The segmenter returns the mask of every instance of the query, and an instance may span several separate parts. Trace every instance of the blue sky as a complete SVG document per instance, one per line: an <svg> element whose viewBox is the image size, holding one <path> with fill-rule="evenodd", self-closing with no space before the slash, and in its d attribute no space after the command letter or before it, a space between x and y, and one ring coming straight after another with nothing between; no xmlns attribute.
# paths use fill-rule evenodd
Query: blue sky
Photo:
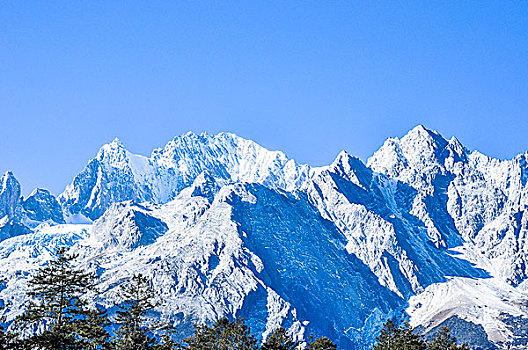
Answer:
<svg viewBox="0 0 528 350"><path fill-rule="evenodd" d="M342 148L366 160L389 136L400 136L417 124L423 124L449 137L455 135L468 147L504 159L528 149L528 2L524 1L408 1L373 2L367 1L140 1L0 1L0 171L13 170L22 183L25 195L38 185L58 194L103 144L118 136L132 152L146 154L186 131L230 131L254 140L270 149L279 149L301 162L316 165L329 164Z"/></svg>

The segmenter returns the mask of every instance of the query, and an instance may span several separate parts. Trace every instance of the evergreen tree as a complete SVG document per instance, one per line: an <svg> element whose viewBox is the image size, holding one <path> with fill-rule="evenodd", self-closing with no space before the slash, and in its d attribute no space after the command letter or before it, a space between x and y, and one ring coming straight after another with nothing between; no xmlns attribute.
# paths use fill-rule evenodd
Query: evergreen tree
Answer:
<svg viewBox="0 0 528 350"><path fill-rule="evenodd" d="M148 311L152 310L157 306L155 293L148 278L140 274L133 276L129 282L122 288L119 295L123 302L119 307L116 318L116 325L119 327L116 333L115 345L118 350L148 350L153 349L156 344L151 328L146 324L144 319Z"/></svg>
<svg viewBox="0 0 528 350"><path fill-rule="evenodd" d="M155 350L175 350L180 349L182 348L178 346L180 345L174 341L170 335L172 333L170 332L167 333L162 335L159 340L157 344L154 347Z"/></svg>
<svg viewBox="0 0 528 350"><path fill-rule="evenodd" d="M426 344L421 335L416 334L407 321L401 326L397 327L391 320L387 320L379 335L376 339L376 343L373 348L373 350L427 350Z"/></svg>
<svg viewBox="0 0 528 350"><path fill-rule="evenodd" d="M283 327L275 328L272 333L268 335L265 342L261 345L260 350L294 350L298 346L298 342L294 341L291 336L287 334L287 331Z"/></svg>
<svg viewBox="0 0 528 350"><path fill-rule="evenodd" d="M22 348L22 344L21 343L18 339L17 335L11 332L7 331L3 325L4 324L0 325L0 350L18 350ZM2 322L6 321L5 320L2 316L1 322ZM0 308L2 312L4 308L3 306Z"/></svg>
<svg viewBox="0 0 528 350"><path fill-rule="evenodd" d="M456 338L451 336L449 327L443 326L434 336L428 343L427 349L430 350L469 350L468 344L457 345Z"/></svg>
<svg viewBox="0 0 528 350"><path fill-rule="evenodd" d="M313 336L311 333L310 338L306 348L309 350L337 350L337 345L329 340L327 337L320 337L314 340Z"/></svg>
<svg viewBox="0 0 528 350"><path fill-rule="evenodd" d="M407 320L406 320L400 328L400 336L397 342L397 349L412 350L426 350L426 343L421 335L415 333L413 328L410 325Z"/></svg>
<svg viewBox="0 0 528 350"><path fill-rule="evenodd" d="M78 332L83 340L83 348L87 350L98 350L96 349L107 350L112 349L110 333L106 330L111 324L106 313L106 310L102 309L92 309L90 310L86 310L84 314L83 322L79 322Z"/></svg>
<svg viewBox="0 0 528 350"><path fill-rule="evenodd" d="M86 293L94 289L94 274L73 268L71 263L76 257L68 254L65 248L59 248L56 253L55 259L51 260L49 264L39 270L29 281L29 290L27 294L31 299L25 311L17 320L16 324L23 329L27 329L31 332L37 333L25 340L26 345L31 348L56 350L83 349L84 343L80 330L86 318L86 303L83 299ZM40 328L44 328L44 331L36 332Z"/></svg>
<svg viewBox="0 0 528 350"><path fill-rule="evenodd" d="M394 345L399 337L399 329L389 318L384 325L380 333L376 338L376 344L374 345L373 350L391 350Z"/></svg>
<svg viewBox="0 0 528 350"><path fill-rule="evenodd" d="M205 325L199 326L195 326L194 334L183 341L188 345L182 347L190 350L257 350L257 341L251 333L249 329L244 323L241 318L231 322L226 318L220 318L211 328Z"/></svg>
<svg viewBox="0 0 528 350"><path fill-rule="evenodd" d="M7 331L4 326L5 318L2 316L0 319L0 350L6 350L17 349L21 346L17 340L17 336L11 332ZM5 288L6 279L0 276L0 285ZM0 312L4 312L5 308L5 304L0 305Z"/></svg>

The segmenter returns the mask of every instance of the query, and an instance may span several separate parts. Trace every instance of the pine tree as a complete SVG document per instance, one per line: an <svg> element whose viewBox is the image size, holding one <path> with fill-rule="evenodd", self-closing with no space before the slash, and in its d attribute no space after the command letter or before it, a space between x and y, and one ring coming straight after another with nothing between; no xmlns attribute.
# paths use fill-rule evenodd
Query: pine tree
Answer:
<svg viewBox="0 0 528 350"><path fill-rule="evenodd" d="M82 322L79 322L78 329L77 331L83 340L83 347L87 350L98 350L96 349L107 350L112 349L111 338L110 333L106 330L111 324L104 309L92 309L84 311Z"/></svg>
<svg viewBox="0 0 528 350"><path fill-rule="evenodd" d="M298 346L298 342L294 341L291 336L287 334L287 331L283 327L275 328L272 333L268 335L265 342L261 345L260 350L294 350Z"/></svg>
<svg viewBox="0 0 528 350"><path fill-rule="evenodd" d="M16 350L20 349L22 345L18 339L17 335L13 333L6 330L2 323L0 326L0 350ZM3 311L5 308L4 304L0 307L0 311ZM4 323L6 318L2 317L0 320L0 322ZM0 279L0 284L5 282L5 279Z"/></svg>
<svg viewBox="0 0 528 350"><path fill-rule="evenodd" d="M65 248L59 248L56 253L55 259L51 260L49 264L39 270L29 281L29 290L28 295L31 299L24 313L17 319L16 324L23 329L28 329L34 332L43 327L43 331L36 333L24 341L30 348L59 350L74 349L83 349L84 340L78 330L85 319L86 303L83 299L86 293L94 289L94 283L95 275L72 267L72 262L76 257L68 254Z"/></svg>
<svg viewBox="0 0 528 350"><path fill-rule="evenodd" d="M314 334L311 334L307 345L307 349L310 350L337 350L337 345L331 341L326 337L320 337L314 340L313 335Z"/></svg>
<svg viewBox="0 0 528 350"><path fill-rule="evenodd" d="M123 302L117 312L116 321L116 325L119 327L116 333L115 345L118 350L147 350L154 349L155 344L155 338L152 334L152 329L146 324L144 319L147 312L153 309L157 306L155 293L148 278L140 274L133 276L129 282L122 288L119 295Z"/></svg>
<svg viewBox="0 0 528 350"><path fill-rule="evenodd" d="M162 335L157 343L154 347L155 350L175 350L180 349L182 348L178 346L180 345L174 341L171 336L171 332L170 331Z"/></svg>
<svg viewBox="0 0 528 350"><path fill-rule="evenodd" d="M398 327L389 319L388 319L384 325L380 333L376 338L376 343L373 348L373 350L390 350L394 347L399 336L400 331Z"/></svg>
<svg viewBox="0 0 528 350"><path fill-rule="evenodd" d="M427 349L430 350L469 350L468 344L457 345L456 338L451 335L449 327L443 326L434 336L428 343Z"/></svg>
<svg viewBox="0 0 528 350"><path fill-rule="evenodd" d="M427 350L426 344L421 335L417 335L406 320L402 326L398 327L390 320L388 319L376 340L376 343L373 348L373 350Z"/></svg>
<svg viewBox="0 0 528 350"><path fill-rule="evenodd" d="M204 325L195 327L194 334L183 341L188 345L182 347L190 350L257 350L256 340L242 319L238 319L234 321L230 321L226 318L221 318L211 327Z"/></svg>
<svg viewBox="0 0 528 350"><path fill-rule="evenodd" d="M407 320L406 320L400 328L400 337L397 343L399 348L407 350L426 350L426 343L421 335L415 333L413 328L410 325Z"/></svg>

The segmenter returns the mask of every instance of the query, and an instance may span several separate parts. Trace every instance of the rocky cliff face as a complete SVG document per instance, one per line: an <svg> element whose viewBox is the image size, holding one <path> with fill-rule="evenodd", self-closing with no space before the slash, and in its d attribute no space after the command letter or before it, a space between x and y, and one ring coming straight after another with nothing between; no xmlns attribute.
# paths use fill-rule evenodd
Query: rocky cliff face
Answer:
<svg viewBox="0 0 528 350"><path fill-rule="evenodd" d="M43 222L50 221L59 224L63 224L65 223L61 206L55 197L48 191L44 189L36 188L22 203L22 207L27 217L31 220L39 222Z"/></svg>
<svg viewBox="0 0 528 350"><path fill-rule="evenodd" d="M222 316L244 316L257 335L264 336L280 324L300 338L308 332L333 337L346 350L369 345L386 317L408 318L427 333L444 324L453 324L460 332L475 325L470 341L480 346L523 349L528 343L528 338L517 330L528 318L527 263L527 154L522 154L511 160L496 160L465 148L455 137L449 140L420 125L401 138L391 138L365 163L343 151L329 167L315 168L297 164L282 153L265 149L251 141L226 133L215 135L190 133L174 139L147 158L130 152L117 140L103 147L59 197L59 202L46 191L37 190L25 200L20 197L20 187L12 175L3 176L0 194L0 211L9 230L0 244L0 269L10 277L0 297L16 307L7 311L8 318L14 316L23 304L24 280L48 259L57 246L66 245L79 255L79 264L99 273L103 295L98 302L109 305L115 298L115 287L138 271L150 276L164 303L159 316L171 321L185 334L195 322L209 322ZM71 224L81 216L87 217L87 225Z"/></svg>
<svg viewBox="0 0 528 350"><path fill-rule="evenodd" d="M40 189L36 189L25 201L21 194L21 188L20 184L12 172L6 172L0 179L0 240L6 239L13 236L31 232L31 229L44 222L55 224L60 223L64 223L62 209L56 198L46 190Z"/></svg>
<svg viewBox="0 0 528 350"><path fill-rule="evenodd" d="M12 172L6 172L0 179L0 217L8 216L9 217L14 217L16 213L18 207L20 203L21 197L20 185L15 177Z"/></svg>

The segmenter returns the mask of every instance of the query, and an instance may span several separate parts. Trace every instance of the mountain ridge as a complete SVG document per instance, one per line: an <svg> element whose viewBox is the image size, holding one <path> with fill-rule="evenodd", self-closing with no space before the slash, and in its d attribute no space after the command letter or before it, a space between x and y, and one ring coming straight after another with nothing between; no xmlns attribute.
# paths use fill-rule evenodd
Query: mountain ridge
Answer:
<svg viewBox="0 0 528 350"><path fill-rule="evenodd" d="M528 323L528 281L528 215L524 215L528 202L528 156L525 152L509 160L497 160L465 148L456 137L446 140L441 134L419 125L400 138L390 138L365 162L342 151L329 166L317 167L299 164L279 151L271 151L228 132L215 135L190 133L174 138L147 157L130 153L118 139L104 145L57 198L41 189L25 199L20 196L20 186L12 173L4 175L0 192L0 214L5 233L0 242L0 270L13 277L0 297L22 308L23 280L49 258L55 246L66 245L79 255L79 264L99 272L104 297L99 302L105 304L115 299L115 288L134 271L152 275L155 289L169 302L159 313L186 333L194 322L209 322L221 316L243 316L261 337L280 324L300 339L310 332L334 337L346 350L371 344L385 317L410 318L411 324L429 331L443 324L476 325L484 330L477 343L501 348L526 346L528 337L517 333L512 323ZM334 315L318 315L330 304ZM8 319L16 314L15 310L7 310Z"/></svg>

